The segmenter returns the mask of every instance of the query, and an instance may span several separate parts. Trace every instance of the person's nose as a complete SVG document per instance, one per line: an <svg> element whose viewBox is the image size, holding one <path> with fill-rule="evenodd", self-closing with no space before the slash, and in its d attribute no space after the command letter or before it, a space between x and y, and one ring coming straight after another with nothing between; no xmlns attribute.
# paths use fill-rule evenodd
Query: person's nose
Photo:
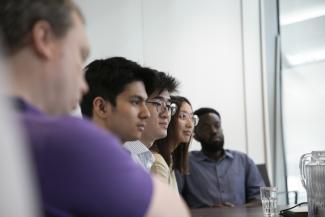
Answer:
<svg viewBox="0 0 325 217"><path fill-rule="evenodd" d="M141 108L140 114L140 118L143 119L148 119L150 117L150 113L145 103L144 103Z"/></svg>
<svg viewBox="0 0 325 217"><path fill-rule="evenodd" d="M166 105L163 106L163 111L158 115L162 118L170 119L171 117L170 111L168 109Z"/></svg>
<svg viewBox="0 0 325 217"><path fill-rule="evenodd" d="M217 127L212 126L211 129L211 133L213 134L217 134L218 132L218 131Z"/></svg>
<svg viewBox="0 0 325 217"><path fill-rule="evenodd" d="M189 117L186 122L186 123L185 127L189 129L193 129L194 127L193 119L192 121Z"/></svg>

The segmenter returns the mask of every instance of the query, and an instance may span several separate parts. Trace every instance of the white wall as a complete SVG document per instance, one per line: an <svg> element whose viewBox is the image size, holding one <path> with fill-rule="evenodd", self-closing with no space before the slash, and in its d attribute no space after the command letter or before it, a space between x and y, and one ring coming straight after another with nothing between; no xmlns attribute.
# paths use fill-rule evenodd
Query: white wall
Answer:
<svg viewBox="0 0 325 217"><path fill-rule="evenodd" d="M78 0L86 16L90 40L93 50L90 59L119 55L132 59L151 67L170 73L181 82L180 93L190 99L194 109L204 106L209 106L215 108L221 113L227 148L236 149L248 153L257 162L265 162L264 151L264 119L263 114L260 47L258 0L234 0L230 1L224 0L113 0L105 1L95 0ZM198 144L194 142L192 148L198 148Z"/></svg>
<svg viewBox="0 0 325 217"><path fill-rule="evenodd" d="M143 45L142 40L143 40L142 17L142 5L141 0L76 0L77 4L81 7L86 19L87 30L92 50L89 61L99 58L105 58L111 56L125 56L140 63L143 63Z"/></svg>

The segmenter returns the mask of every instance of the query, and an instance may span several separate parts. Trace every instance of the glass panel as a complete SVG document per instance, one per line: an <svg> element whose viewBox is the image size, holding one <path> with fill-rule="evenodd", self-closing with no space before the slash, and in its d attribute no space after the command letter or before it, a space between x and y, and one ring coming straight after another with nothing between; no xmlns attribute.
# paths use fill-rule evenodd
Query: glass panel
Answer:
<svg viewBox="0 0 325 217"><path fill-rule="evenodd" d="M288 190L299 190L299 202L306 201L306 192L301 183L299 169L299 160L301 155L316 150L325 150L325 91L325 27L325 1L321 0L280 0L280 27L282 47L283 110L284 134L287 164L287 176Z"/></svg>

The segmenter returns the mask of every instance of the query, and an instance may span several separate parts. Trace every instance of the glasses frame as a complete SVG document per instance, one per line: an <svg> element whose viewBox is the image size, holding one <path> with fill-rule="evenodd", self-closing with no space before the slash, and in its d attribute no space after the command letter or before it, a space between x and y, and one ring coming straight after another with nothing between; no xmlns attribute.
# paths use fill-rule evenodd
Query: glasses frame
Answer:
<svg viewBox="0 0 325 217"><path fill-rule="evenodd" d="M187 120L189 120L194 124L192 125L197 126L199 121L199 117L196 115L191 114L186 112L180 112L179 115L183 114L185 115ZM184 118L178 117L182 119Z"/></svg>
<svg viewBox="0 0 325 217"><path fill-rule="evenodd" d="M158 114L162 114L163 113L167 110L170 115L172 116L176 113L178 106L177 108L177 104L170 102L171 103L164 101L158 100L156 101L146 101L146 103L148 103L154 106L155 107Z"/></svg>

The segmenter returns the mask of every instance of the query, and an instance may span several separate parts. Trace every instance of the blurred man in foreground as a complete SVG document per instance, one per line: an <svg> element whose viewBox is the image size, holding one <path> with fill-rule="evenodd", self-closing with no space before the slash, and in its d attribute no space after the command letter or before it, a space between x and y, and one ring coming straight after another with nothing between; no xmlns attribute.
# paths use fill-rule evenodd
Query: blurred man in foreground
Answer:
<svg viewBox="0 0 325 217"><path fill-rule="evenodd" d="M2 0L0 8L0 30L3 36L3 43L5 47L5 57L11 70L12 94L15 98L18 117L25 130L39 185L45 215L53 217L82 216L102 217L111 216L188 216L188 211L176 195L134 163L130 157L122 148L116 138L86 121L64 115L77 105L83 93L87 92L88 88L83 76L83 65L89 53L89 47L84 27L84 18L76 5L71 0Z"/></svg>

